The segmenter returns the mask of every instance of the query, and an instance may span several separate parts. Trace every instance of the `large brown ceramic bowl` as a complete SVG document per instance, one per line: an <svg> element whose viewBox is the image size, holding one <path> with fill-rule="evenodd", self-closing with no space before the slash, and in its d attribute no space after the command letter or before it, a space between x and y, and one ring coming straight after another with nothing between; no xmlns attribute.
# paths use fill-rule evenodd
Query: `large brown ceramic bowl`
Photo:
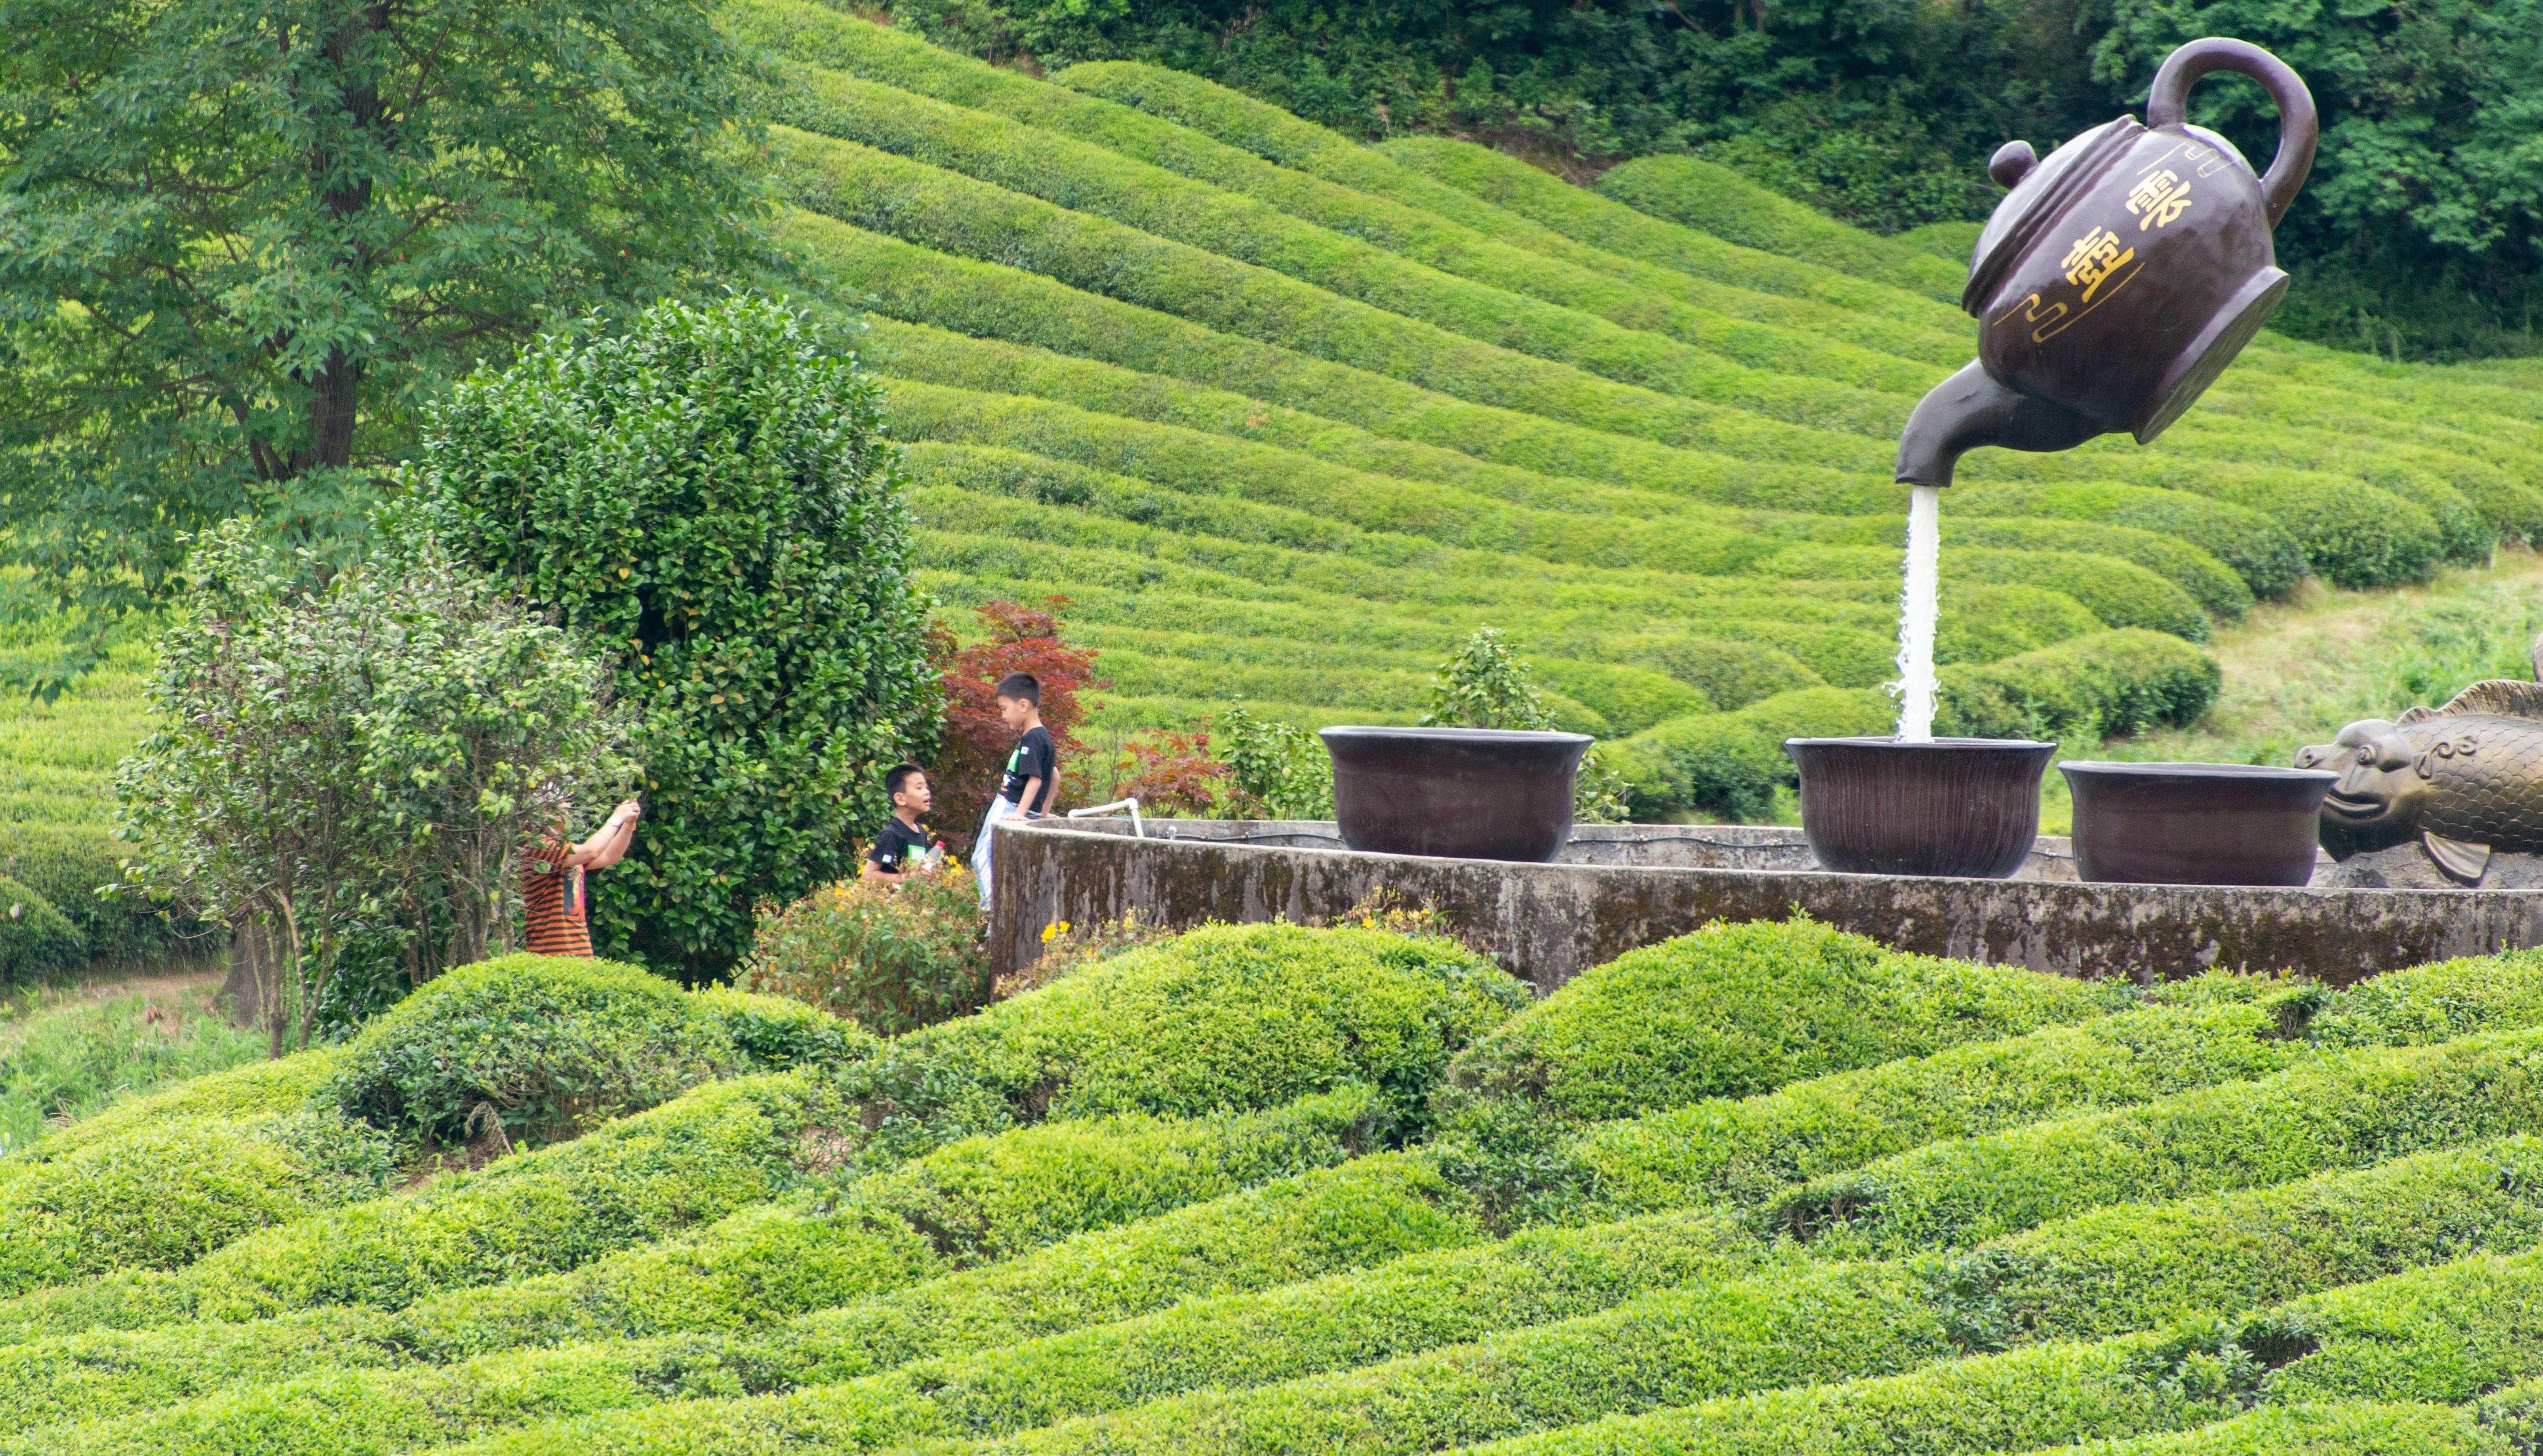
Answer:
<svg viewBox="0 0 2543 1456"><path fill-rule="evenodd" d="M2079 878L2094 882L2300 886L2309 882L2315 864L2321 805L2338 776L2328 771L2251 765L2074 761L2060 765L2074 796L2072 842Z"/></svg>
<svg viewBox="0 0 2543 1456"><path fill-rule="evenodd" d="M2001 879L2016 873L2031 851L2038 833L2040 780L2056 744L2024 740L1946 738L1917 743L1866 738L1788 738L1784 745L1800 771L1803 827L1812 853L1823 868L1843 873Z"/></svg>
<svg viewBox="0 0 2543 1456"><path fill-rule="evenodd" d="M1550 862L1570 838L1577 767L1592 739L1584 734L1449 728L1334 727L1320 731L1334 766L1336 809L1341 834L1349 848L1369 852L1526 862Z"/></svg>

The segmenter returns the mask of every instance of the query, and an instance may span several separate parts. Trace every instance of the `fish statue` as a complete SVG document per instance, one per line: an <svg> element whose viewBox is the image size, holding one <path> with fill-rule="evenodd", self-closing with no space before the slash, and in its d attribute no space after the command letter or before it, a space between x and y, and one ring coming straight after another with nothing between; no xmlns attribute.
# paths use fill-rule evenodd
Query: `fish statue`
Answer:
<svg viewBox="0 0 2543 1456"><path fill-rule="evenodd" d="M2341 773L2322 805L2321 845L2339 860L2417 839L2432 863L2449 879L2468 886L2481 882L2494 852L2543 854L2543 683L2500 679L2473 683L2440 708L2413 707L2393 721L2365 720L2346 726L2331 744L2302 747L2294 764Z"/></svg>

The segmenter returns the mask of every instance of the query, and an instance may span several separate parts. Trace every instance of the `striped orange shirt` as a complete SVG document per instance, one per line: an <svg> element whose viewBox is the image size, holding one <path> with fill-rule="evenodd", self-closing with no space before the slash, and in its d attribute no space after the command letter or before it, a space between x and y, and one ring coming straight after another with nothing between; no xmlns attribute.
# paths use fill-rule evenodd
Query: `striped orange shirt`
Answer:
<svg viewBox="0 0 2543 1456"><path fill-rule="evenodd" d="M564 864L575 848L559 833L540 844L525 857L522 872L522 894L525 912L527 951L532 955L591 958L583 867Z"/></svg>

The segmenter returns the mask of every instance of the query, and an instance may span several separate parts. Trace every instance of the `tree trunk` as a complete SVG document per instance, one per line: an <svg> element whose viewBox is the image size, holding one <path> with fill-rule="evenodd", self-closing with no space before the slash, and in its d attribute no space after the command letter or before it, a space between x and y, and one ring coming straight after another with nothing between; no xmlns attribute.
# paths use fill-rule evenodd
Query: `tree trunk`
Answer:
<svg viewBox="0 0 2543 1456"><path fill-rule="evenodd" d="M267 1001L266 988L271 983L275 947L266 920L251 911L234 918L228 971L220 995L230 1004L229 1016L233 1024L244 1029L262 1025L266 1017Z"/></svg>
<svg viewBox="0 0 2543 1456"><path fill-rule="evenodd" d="M292 477L313 469L348 466L351 458L363 366L340 345L331 347L323 364L313 372L301 372L300 378L312 391L304 413L304 440L287 458ZM366 42L389 27L393 15L388 5L374 5L353 11L326 43L326 53L345 84L336 95L337 118L357 132L372 132L383 125L388 115L365 56ZM307 155L308 176L330 215L343 225L350 268L366 275L371 258L369 248L359 241L353 224L372 199L372 184L368 176L347 178L336 175L341 159L322 139Z"/></svg>

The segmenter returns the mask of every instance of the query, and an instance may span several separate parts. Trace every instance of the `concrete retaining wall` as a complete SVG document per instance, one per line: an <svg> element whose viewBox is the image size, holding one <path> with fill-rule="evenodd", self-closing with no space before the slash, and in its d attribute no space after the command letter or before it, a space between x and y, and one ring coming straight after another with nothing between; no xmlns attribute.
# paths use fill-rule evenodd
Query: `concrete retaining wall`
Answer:
<svg viewBox="0 0 2543 1456"><path fill-rule="evenodd" d="M1627 951L1720 920L1784 918L1796 910L1904 950L2091 976L2177 977L2210 966L2298 970L2338 984L2403 965L2543 944L2543 891L2208 887L2076 883L2063 839L2043 838L2017 880L1991 881L1835 875L1816 870L1797 830L1743 826L1581 826L1561 863L1533 865L1362 854L1345 849L1332 823L1150 820L1143 840L1123 821L1002 823L994 843L992 953L1001 973L1033 960L1048 923L1110 921L1129 912L1176 929L1217 921L1331 920L1384 889L1432 907L1443 921L1544 990Z"/></svg>

